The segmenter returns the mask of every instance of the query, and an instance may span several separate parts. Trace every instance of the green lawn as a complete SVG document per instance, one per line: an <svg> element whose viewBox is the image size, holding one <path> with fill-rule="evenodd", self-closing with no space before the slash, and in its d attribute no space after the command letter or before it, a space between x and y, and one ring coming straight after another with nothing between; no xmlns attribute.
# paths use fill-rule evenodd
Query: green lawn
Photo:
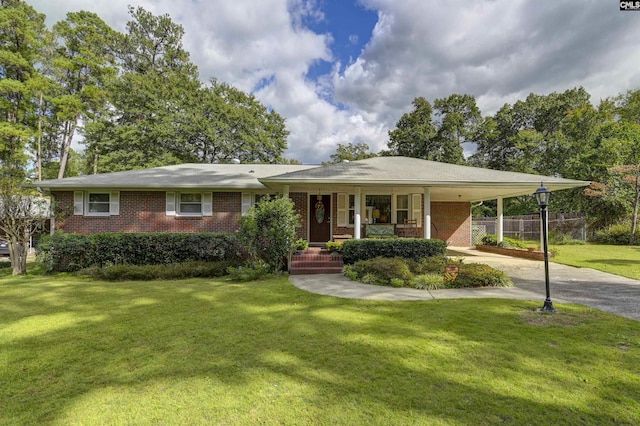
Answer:
<svg viewBox="0 0 640 426"><path fill-rule="evenodd" d="M593 245L560 245L550 247L557 252L551 260L558 263L580 267L586 267L623 276L640 280L640 246Z"/></svg>
<svg viewBox="0 0 640 426"><path fill-rule="evenodd" d="M310 294L294 288L285 278L249 283L203 280L111 283L66 276L9 277L4 269L0 278L0 425L189 424L403 425L558 424L637 424L640 414L640 323L585 307L561 304L560 313L553 315L534 312L539 302L504 300L451 300L395 302L347 300Z"/></svg>

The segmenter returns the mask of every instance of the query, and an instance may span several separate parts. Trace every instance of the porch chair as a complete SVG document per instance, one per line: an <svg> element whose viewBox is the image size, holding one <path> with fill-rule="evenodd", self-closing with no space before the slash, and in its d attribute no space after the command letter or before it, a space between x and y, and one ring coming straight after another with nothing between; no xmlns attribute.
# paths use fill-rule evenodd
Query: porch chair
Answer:
<svg viewBox="0 0 640 426"><path fill-rule="evenodd" d="M404 219L403 223L404 227L398 229L398 237L404 237L413 238L417 237L417 219Z"/></svg>

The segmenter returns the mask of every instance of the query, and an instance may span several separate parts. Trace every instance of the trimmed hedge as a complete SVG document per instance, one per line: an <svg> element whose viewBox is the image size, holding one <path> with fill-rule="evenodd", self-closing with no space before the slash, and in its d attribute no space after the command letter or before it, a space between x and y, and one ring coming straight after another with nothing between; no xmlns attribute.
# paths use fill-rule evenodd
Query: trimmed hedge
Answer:
<svg viewBox="0 0 640 426"><path fill-rule="evenodd" d="M101 267L115 265L156 265L191 262L210 262L228 260L237 260L242 258L242 252L232 234L212 233L113 233L86 235L57 233L51 236L44 236L38 247L38 257L48 272L69 272L96 266Z"/></svg>
<svg viewBox="0 0 640 426"><path fill-rule="evenodd" d="M446 253L446 242L434 239L408 238L392 238L388 239L352 239L344 241L342 247L342 253L344 264L352 264L358 261L372 259L378 257L392 258L399 257L416 260L427 257L438 256L444 256Z"/></svg>
<svg viewBox="0 0 640 426"><path fill-rule="evenodd" d="M81 270L79 273L97 279L109 281L122 281L127 280L131 281L166 280L172 280L194 278L213 278L227 275L227 269L236 265L237 262L231 261L219 261L215 262L195 262L179 263L159 265L116 265L105 267L100 267L96 266Z"/></svg>

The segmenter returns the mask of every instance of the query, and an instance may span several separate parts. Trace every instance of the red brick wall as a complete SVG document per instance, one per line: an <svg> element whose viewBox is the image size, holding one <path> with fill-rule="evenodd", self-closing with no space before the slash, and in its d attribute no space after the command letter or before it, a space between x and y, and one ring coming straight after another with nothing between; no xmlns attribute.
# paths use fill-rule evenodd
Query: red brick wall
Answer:
<svg viewBox="0 0 640 426"><path fill-rule="evenodd" d="M120 191L120 214L116 216L89 216L73 215L73 191L53 192L57 204L65 209L66 218L56 220L56 229L60 229L68 233L90 234L108 232L232 232L238 229L238 222L241 212L241 192L213 192L213 216L201 217L167 216L165 212L166 206L166 194L162 191ZM449 203L435 202L431 204L432 218L432 237L445 240L450 246L471 246L471 216L469 203ZM307 193L289 193L301 218L301 224L296 230L298 238L308 238L308 220L307 213L308 197ZM353 227L337 227L337 197L335 192L332 197L332 212L333 234L354 234ZM421 227L418 232L423 232Z"/></svg>
<svg viewBox="0 0 640 426"><path fill-rule="evenodd" d="M91 234L109 232L233 232L238 229L238 221L241 214L241 192L213 192L213 215L205 217L166 216L166 193L162 191L120 191L120 214L116 216L91 216L73 215L73 192L69 191L53 193L57 204L65 210L64 220L57 219L56 228L68 233ZM307 238L307 220L305 211L307 207L307 193L291 193L290 195L301 217L301 225L297 230L298 238Z"/></svg>
<svg viewBox="0 0 640 426"><path fill-rule="evenodd" d="M289 196L294 203L295 208L296 212L300 215L300 226L296 228L296 238L301 239L308 239L308 215L307 210L308 200L307 193L290 193Z"/></svg>
<svg viewBox="0 0 640 426"><path fill-rule="evenodd" d="M64 209L66 218L56 220L56 228L68 233L91 234L109 232L234 232L237 228L241 210L241 193L237 192L226 193L218 192L213 192L213 216L202 217L166 216L166 193L162 191L120 191L120 214L116 216L93 216L73 215L73 191L64 192L53 192L57 205Z"/></svg>
<svg viewBox="0 0 640 426"><path fill-rule="evenodd" d="M471 207L470 203L464 202L431 202L432 230L432 237L446 241L449 246L467 247L471 247Z"/></svg>

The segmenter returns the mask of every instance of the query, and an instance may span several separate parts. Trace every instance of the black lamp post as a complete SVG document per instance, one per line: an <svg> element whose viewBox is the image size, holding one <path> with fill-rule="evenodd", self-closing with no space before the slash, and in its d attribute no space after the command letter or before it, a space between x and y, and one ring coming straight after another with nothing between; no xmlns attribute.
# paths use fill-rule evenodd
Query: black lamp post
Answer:
<svg viewBox="0 0 640 426"><path fill-rule="evenodd" d="M545 277L546 298L543 306L539 311L548 312L557 312L554 308L550 297L548 248L548 235L547 208L548 204L549 206L550 191L544 187L541 181L541 185L534 194L540 208L542 224L543 248L544 255Z"/></svg>

